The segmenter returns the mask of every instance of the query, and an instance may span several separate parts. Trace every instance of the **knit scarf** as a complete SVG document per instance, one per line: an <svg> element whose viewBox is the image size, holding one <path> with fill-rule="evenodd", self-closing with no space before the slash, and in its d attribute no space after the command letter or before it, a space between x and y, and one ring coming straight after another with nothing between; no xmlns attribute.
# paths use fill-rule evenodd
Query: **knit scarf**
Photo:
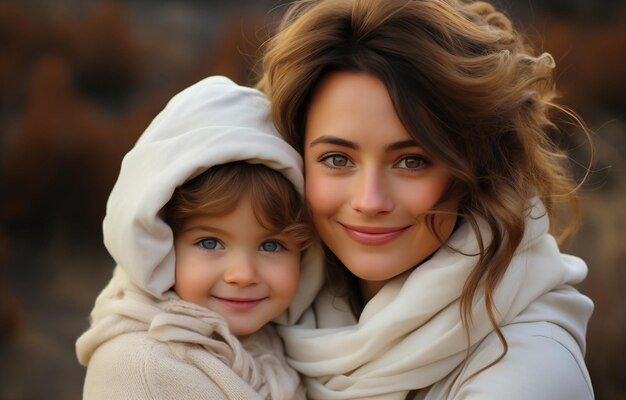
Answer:
<svg viewBox="0 0 626 400"><path fill-rule="evenodd" d="M178 357L201 370L221 388L229 399L304 399L304 393L297 374L284 360L282 344L272 324L240 341L230 332L225 321L220 315L205 308L180 299L174 292L167 292L162 300L157 299L133 284L123 270L117 267L111 281L98 297L91 315L92 327L77 340L76 348L80 363L86 366L95 350L104 342L124 333L144 331L156 340L168 343Z"/></svg>
<svg viewBox="0 0 626 400"><path fill-rule="evenodd" d="M279 332L284 340L290 364L305 376L309 399L405 399L410 390L426 388L442 380L462 364L468 349L468 343L460 317L460 296L464 283L477 262L479 247L477 237L466 222L458 228L449 241L449 248L444 246L426 262L388 282L367 304L358 320L350 313L347 303L324 290L319 294L312 308L305 312L298 325L279 327ZM576 257L561 254L553 237L548 234L548 219L541 203L536 200L527 217L524 237L505 274L494 293L495 315L499 326L520 322L548 321L563 327L576 339L583 352L586 326L592 310L592 302L570 286L583 280L587 271L585 263ZM486 312L484 291L479 289L473 302L469 340L470 350L494 330ZM490 241L487 225L478 223L486 244Z"/></svg>

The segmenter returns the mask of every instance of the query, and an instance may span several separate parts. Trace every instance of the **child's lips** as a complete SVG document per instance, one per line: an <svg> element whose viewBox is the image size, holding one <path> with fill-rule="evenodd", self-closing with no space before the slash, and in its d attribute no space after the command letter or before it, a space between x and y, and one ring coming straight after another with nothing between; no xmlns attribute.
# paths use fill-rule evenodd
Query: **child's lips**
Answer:
<svg viewBox="0 0 626 400"><path fill-rule="evenodd" d="M229 308L236 311L247 311L255 307L262 302L265 298L233 298L212 296L224 305Z"/></svg>

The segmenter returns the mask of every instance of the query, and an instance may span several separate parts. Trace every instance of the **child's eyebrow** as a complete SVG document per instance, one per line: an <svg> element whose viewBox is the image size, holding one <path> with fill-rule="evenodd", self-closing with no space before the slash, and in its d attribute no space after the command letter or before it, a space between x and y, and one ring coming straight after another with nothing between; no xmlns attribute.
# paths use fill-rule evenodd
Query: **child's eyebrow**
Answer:
<svg viewBox="0 0 626 400"><path fill-rule="evenodd" d="M211 232L220 234L221 233L225 233L225 231L221 229L214 227L206 225L198 224L200 225L193 225L182 229L182 232L201 231L207 232Z"/></svg>

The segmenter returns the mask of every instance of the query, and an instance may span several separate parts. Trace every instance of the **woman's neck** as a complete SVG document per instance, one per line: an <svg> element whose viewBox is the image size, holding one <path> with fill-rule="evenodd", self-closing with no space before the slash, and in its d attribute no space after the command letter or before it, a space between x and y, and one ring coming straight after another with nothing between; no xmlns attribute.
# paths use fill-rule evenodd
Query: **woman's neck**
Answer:
<svg viewBox="0 0 626 400"><path fill-rule="evenodd" d="M388 281L387 280L377 281L371 281L359 279L359 286L363 303L364 304L368 303Z"/></svg>

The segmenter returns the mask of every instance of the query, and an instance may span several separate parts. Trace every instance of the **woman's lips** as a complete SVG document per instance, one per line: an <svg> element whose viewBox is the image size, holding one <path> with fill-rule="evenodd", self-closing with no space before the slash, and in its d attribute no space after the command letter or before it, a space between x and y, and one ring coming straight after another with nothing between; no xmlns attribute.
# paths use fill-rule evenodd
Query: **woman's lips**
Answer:
<svg viewBox="0 0 626 400"><path fill-rule="evenodd" d="M236 311L247 311L255 307L262 302L263 299L250 299L232 298L228 298L212 296L219 301L224 305L229 308Z"/></svg>
<svg viewBox="0 0 626 400"><path fill-rule="evenodd" d="M410 226L398 227L373 227L357 226L344 224L340 224L344 229L349 237L360 243L368 245L380 245L385 244L395 239L404 233Z"/></svg>

